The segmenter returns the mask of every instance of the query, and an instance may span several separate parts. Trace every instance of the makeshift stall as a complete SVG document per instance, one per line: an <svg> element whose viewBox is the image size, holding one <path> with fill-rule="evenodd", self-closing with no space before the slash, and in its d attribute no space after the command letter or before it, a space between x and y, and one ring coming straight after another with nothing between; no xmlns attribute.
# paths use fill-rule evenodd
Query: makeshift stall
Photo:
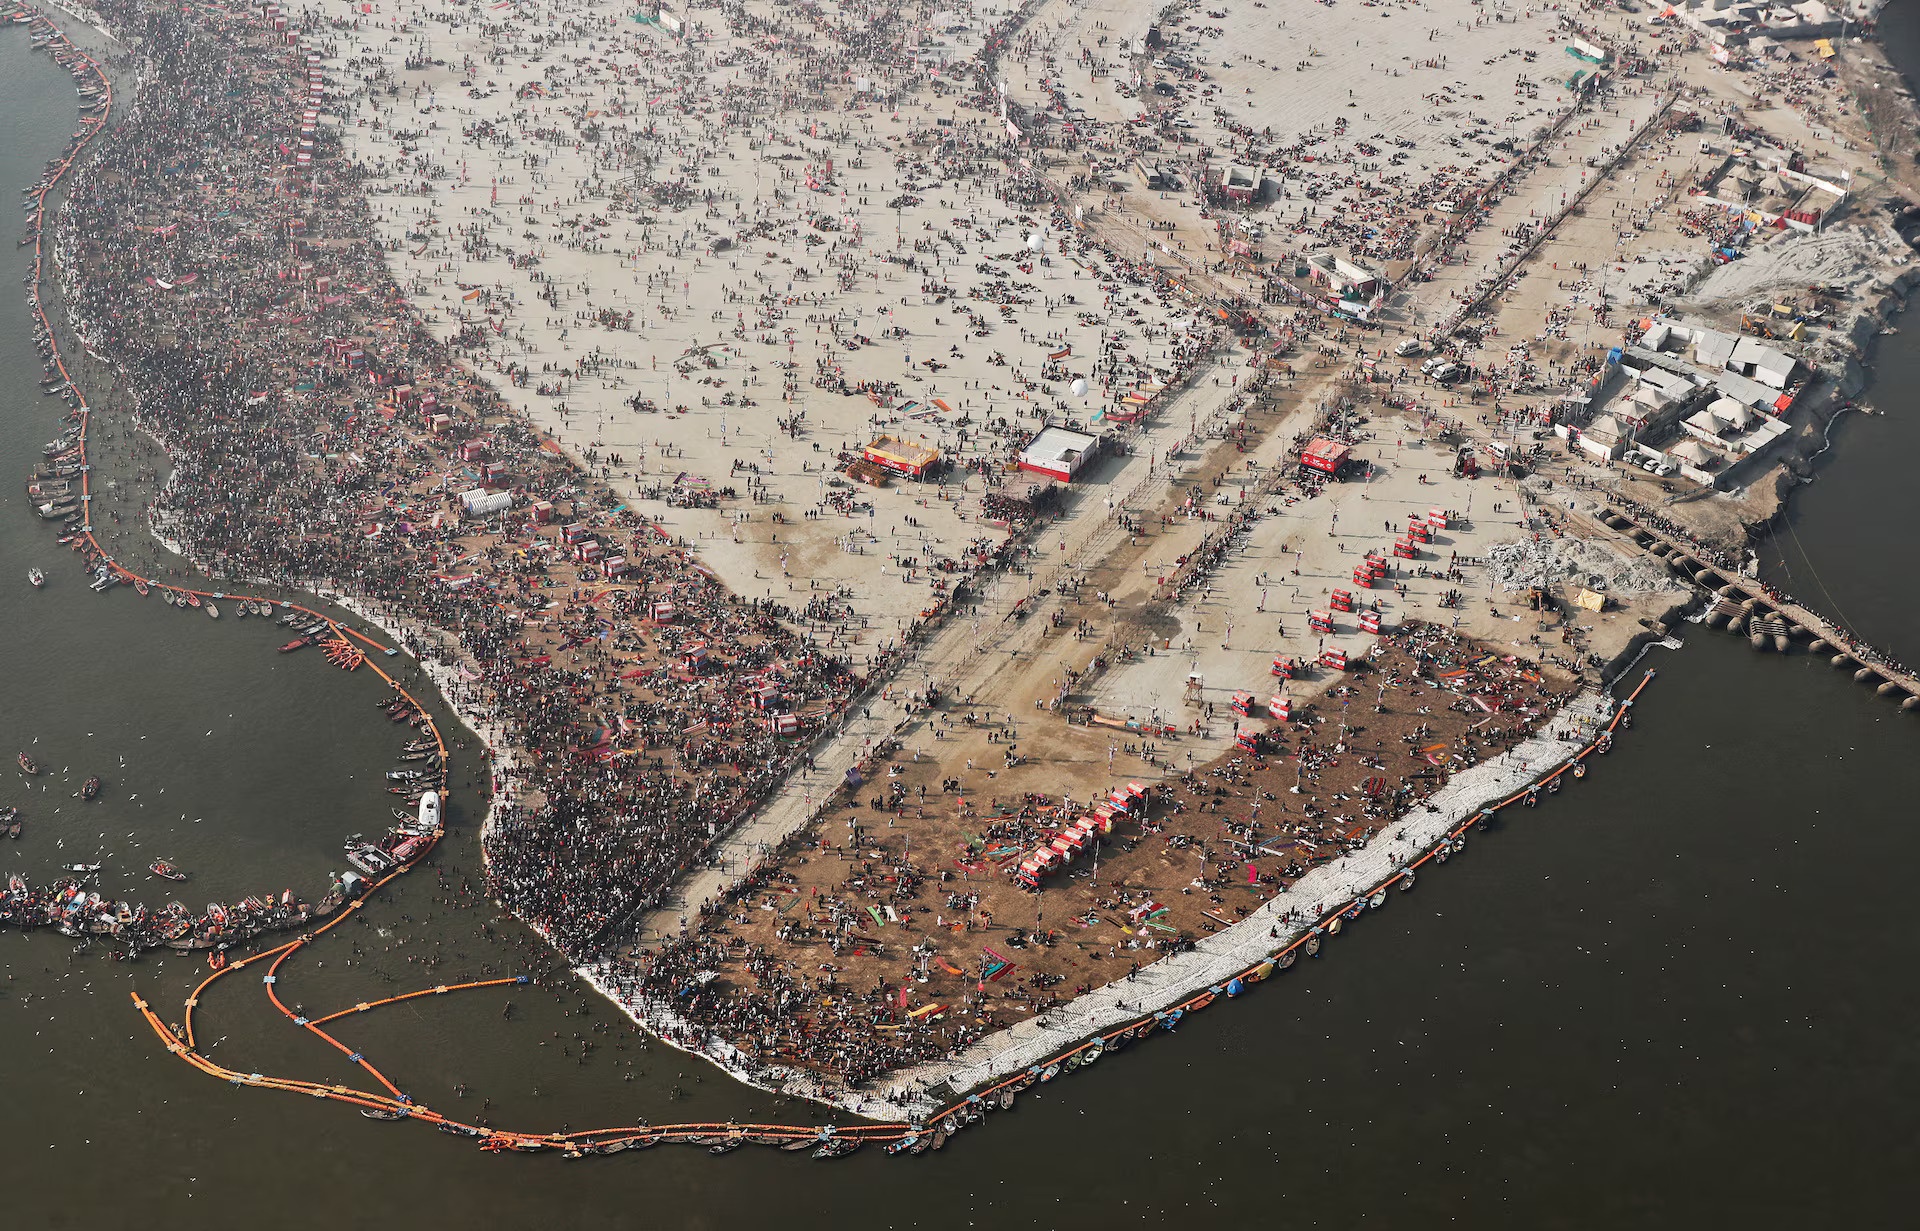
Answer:
<svg viewBox="0 0 1920 1231"><path fill-rule="evenodd" d="M1305 468L1332 476L1338 476L1351 458L1350 446L1322 437L1315 437L1302 452L1300 465Z"/></svg>

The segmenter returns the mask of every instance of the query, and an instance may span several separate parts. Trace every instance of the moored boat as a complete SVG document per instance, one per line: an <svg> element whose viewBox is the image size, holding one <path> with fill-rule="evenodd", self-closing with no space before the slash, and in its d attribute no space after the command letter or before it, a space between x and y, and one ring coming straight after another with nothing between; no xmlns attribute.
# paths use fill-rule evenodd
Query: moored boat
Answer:
<svg viewBox="0 0 1920 1231"><path fill-rule="evenodd" d="M827 1141L814 1151L813 1157L817 1159L832 1159L844 1157L854 1152L863 1144L861 1138L837 1137Z"/></svg>
<svg viewBox="0 0 1920 1231"><path fill-rule="evenodd" d="M389 871L395 866L394 860L385 852L372 844L358 843L348 847L345 857L352 866L367 876L377 878Z"/></svg>

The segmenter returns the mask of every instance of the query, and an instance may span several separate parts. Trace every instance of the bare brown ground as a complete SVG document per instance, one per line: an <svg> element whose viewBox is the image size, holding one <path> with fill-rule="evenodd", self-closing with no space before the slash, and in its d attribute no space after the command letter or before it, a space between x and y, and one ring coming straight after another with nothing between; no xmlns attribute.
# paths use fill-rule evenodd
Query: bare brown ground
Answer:
<svg viewBox="0 0 1920 1231"><path fill-rule="evenodd" d="M1385 639L1375 660L1311 703L1296 706L1292 724L1239 720L1274 737L1261 756L1240 749L1189 770L1179 741L1047 718L1008 725L1008 714L970 711L962 697L934 712L939 761L901 747L852 798L839 798L772 873L707 930L732 953L701 996L700 1016L731 1023L733 1039L762 1060L830 1067L835 1051L892 1048L895 1064L952 1048L1145 965L1171 948L1237 921L1317 864L1363 845L1390 820L1445 783L1449 774L1525 737L1568 682L1432 628L1410 630L1440 656L1417 669L1404 634ZM1085 852L1031 893L1011 878L1022 857L1107 790L1133 780L1154 792L1144 818L1123 820L1097 850ZM1191 709L1180 720L1188 724L1232 724L1233 714ZM781 989L790 995L784 1012L769 1009Z"/></svg>

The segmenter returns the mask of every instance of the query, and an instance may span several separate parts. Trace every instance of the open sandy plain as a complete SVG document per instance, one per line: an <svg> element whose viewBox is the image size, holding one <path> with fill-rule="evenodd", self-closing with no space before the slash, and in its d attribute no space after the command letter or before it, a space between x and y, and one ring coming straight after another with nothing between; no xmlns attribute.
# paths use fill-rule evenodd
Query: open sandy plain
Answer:
<svg viewBox="0 0 1920 1231"><path fill-rule="evenodd" d="M556 441L687 544L738 593L824 607L817 633L858 660L900 640L1010 535L1000 499L1032 489L1009 465L1020 444L1047 422L1108 432L1108 450L945 622L919 638L886 687L653 918L644 940L660 945L696 927L698 912L776 850L882 851L834 828L822 808L852 767L958 798L1093 797L1123 775L1169 781L1232 751L1234 694L1282 691L1269 665L1336 647L1359 659L1377 639L1342 614L1329 634L1306 626L1369 551L1384 555L1411 518L1444 509L1447 527L1359 599L1389 628L1424 620L1571 684L1646 635L1687 597L1583 517L1597 490L1624 477L1545 444L1529 478L1501 477L1482 444L1532 450L1539 407L1580 386L1618 338L1623 315L1692 290L1706 271L1683 188L1710 156L1666 122L1677 105L1713 121L1758 106L1760 73L1720 73L1677 31L1611 12L1577 17L1637 69L1597 90L1574 84L1565 9L1472 3L1308 3L947 5L766 4L653 11L612 3L415 4L327 0L340 125L411 303ZM1390 287L1367 331L1270 292L1316 252L1370 263ZM1861 160L1818 96L1838 87L1791 64L1772 68L1797 101L1765 118L1825 158ZM878 432L939 451L951 466L932 482L858 483L844 462ZM1236 232L1202 190L1227 161L1265 168L1268 187ZM1353 444L1349 482L1320 486L1295 473L1298 443L1328 424ZM1442 387L1392 350L1405 340L1444 341L1476 378ZM1338 672L1306 671L1283 691L1305 701L1342 681ZM1106 417L1132 391L1152 395L1140 423ZM1560 611L1538 611L1520 575L1545 580ZM1565 608L1587 586L1612 600L1603 614ZM1158 191L1138 181L1149 163L1177 177ZM1464 444L1490 473L1454 474ZM1065 722L1088 711L1136 731ZM1229 247L1258 224L1255 254Z"/></svg>

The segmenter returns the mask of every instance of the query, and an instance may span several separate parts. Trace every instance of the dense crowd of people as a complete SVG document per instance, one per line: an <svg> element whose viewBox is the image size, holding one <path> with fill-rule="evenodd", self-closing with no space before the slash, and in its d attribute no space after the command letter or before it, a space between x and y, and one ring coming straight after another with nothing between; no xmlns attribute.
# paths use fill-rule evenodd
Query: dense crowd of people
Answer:
<svg viewBox="0 0 1920 1231"><path fill-rule="evenodd" d="M845 659L815 645L773 604L733 596L669 538L616 505L513 416L413 319L375 319L399 306L348 163L330 159L323 179L286 154L305 140L324 157L333 138L307 129L291 86L305 59L263 23L210 10L181 12L122 2L106 6L116 27L141 33L144 89L79 180L54 232L70 325L133 392L139 426L164 441L176 468L150 509L154 523L218 576L338 589L373 603L403 628L410 651L457 667L456 701L519 750L487 843L491 890L576 960L603 952L613 934L779 779L804 739L832 720L862 683ZM505 510L463 501L485 478L512 495Z"/></svg>

